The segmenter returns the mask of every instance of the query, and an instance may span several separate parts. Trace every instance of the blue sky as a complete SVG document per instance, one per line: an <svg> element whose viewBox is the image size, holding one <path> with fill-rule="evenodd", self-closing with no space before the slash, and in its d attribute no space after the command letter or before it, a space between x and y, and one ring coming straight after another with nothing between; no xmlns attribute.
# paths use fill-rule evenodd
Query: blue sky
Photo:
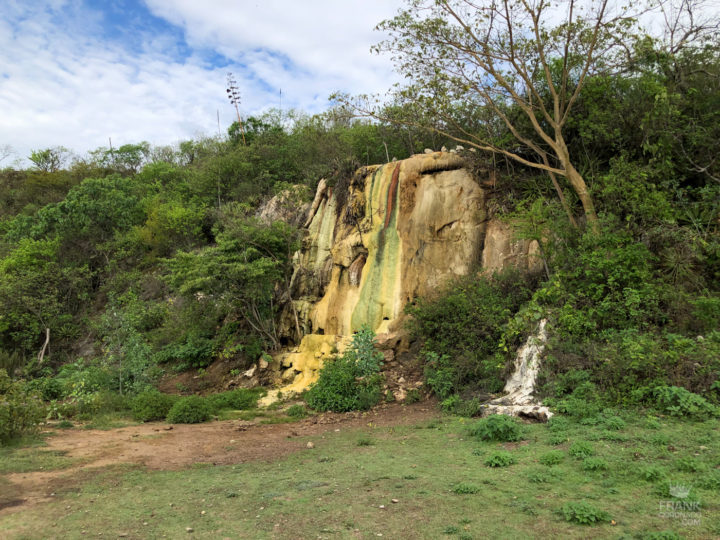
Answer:
<svg viewBox="0 0 720 540"><path fill-rule="evenodd" d="M226 72L233 71L242 93L241 113L248 116L279 105L281 88L283 109L294 108L313 113L326 109L331 92L370 93L387 91L396 79L388 59L370 54L369 48L383 37L372 29L381 20L392 16L403 3L399 0L109 0L0 0L0 148L11 146L17 159L26 157L32 149L63 145L80 154L106 144L111 136L114 145L145 140L158 145L218 132L217 113L223 132L235 114L225 95Z"/></svg>

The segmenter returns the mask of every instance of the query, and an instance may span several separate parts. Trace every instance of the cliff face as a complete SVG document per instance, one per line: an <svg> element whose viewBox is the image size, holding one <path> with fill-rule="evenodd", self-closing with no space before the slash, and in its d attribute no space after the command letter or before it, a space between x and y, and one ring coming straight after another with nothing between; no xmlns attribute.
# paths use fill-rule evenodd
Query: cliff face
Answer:
<svg viewBox="0 0 720 540"><path fill-rule="evenodd" d="M406 160L360 169L347 184L330 188L321 181L306 223L308 232L302 248L296 255L292 288L295 309L304 337L299 346L280 356L282 375L290 390L299 391L315 380L322 360L331 354L331 342L342 347L352 333L366 324L380 336L393 333L400 327L404 306L416 297L426 295L450 278L467 274L482 263L489 269L498 270L510 263L525 267L537 265L531 244L510 241L510 227L486 218L486 192L464 167L464 160L455 153L436 152L413 156ZM290 337L295 329L294 315L288 309L281 324Z"/></svg>

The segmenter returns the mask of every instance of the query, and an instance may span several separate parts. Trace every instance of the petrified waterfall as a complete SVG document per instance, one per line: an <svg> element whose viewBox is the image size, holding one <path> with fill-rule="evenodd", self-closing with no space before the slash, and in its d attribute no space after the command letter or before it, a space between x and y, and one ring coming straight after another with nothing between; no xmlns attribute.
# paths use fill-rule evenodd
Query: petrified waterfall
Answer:
<svg viewBox="0 0 720 540"><path fill-rule="evenodd" d="M283 391L301 391L315 380L323 360L344 348L353 332L365 324L375 331L381 341L391 339L399 347L404 306L418 296L427 295L450 278L467 274L481 266L494 271L510 264L533 269L538 265L532 242L512 242L508 225L487 219L485 191L465 166L464 159L455 153L434 152L383 165L364 167L342 185L331 188L323 180L319 185L306 222L307 233L302 248L294 257L295 270L291 285L294 313L288 308L281 324L288 338L294 336L296 314L304 336L299 345L280 355L277 361Z"/></svg>

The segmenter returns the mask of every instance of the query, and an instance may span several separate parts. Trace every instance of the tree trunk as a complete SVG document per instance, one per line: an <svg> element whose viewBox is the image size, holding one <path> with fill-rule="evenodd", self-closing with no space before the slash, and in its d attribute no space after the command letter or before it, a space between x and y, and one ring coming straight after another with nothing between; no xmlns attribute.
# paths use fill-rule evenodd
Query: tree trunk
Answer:
<svg viewBox="0 0 720 540"><path fill-rule="evenodd" d="M599 230L598 218L595 210L593 201L582 176L569 162L566 165L566 176L573 187L583 206L587 221L593 233L598 234Z"/></svg>
<svg viewBox="0 0 720 540"><path fill-rule="evenodd" d="M46 336L45 341L42 348L38 354L38 364L42 364L44 360L45 354L50 341L50 329L46 327L45 332L46 330Z"/></svg>

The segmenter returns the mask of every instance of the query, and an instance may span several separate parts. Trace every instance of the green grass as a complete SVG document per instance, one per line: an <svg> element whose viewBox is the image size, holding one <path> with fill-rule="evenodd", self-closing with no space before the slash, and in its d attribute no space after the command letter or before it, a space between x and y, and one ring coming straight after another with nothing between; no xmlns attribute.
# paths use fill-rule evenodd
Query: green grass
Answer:
<svg viewBox="0 0 720 540"><path fill-rule="evenodd" d="M55 470L67 468L80 462L80 460L67 457L64 452L48 450L44 447L45 443L40 436L26 438L13 442L10 446L0 447L0 474Z"/></svg>
<svg viewBox="0 0 720 540"><path fill-rule="evenodd" d="M60 494L57 501L0 518L0 526L7 538L80 537L83 530L89 536L114 537L123 532L130 537L188 537L187 526L193 529L193 538L372 538L381 533L385 538L440 538L449 534L456 538L641 538L643 533L672 530L686 538L712 538L720 536L720 477L716 468L720 461L720 434L717 421L694 423L660 419L658 427L647 428L645 420L622 417L628 425L618 431L628 438L621 442L594 438L606 428L569 423L553 430L542 424L525 425L526 440L521 443L479 442L466 436L469 420L452 418L434 422L431 430L403 427L332 431L311 438L316 447L279 460L224 466L204 464L181 471L110 470L98 475L75 492ZM668 485L691 485L690 499L700 502L700 524L687 523L660 515L660 505L668 500ZM567 458L548 467L541 458L553 450L566 453L574 442L592 440L593 462L604 466L587 471L582 458ZM473 452L479 448L487 454L509 452L516 462L512 467L489 468ZM558 446L551 443L559 432L567 441ZM371 439L375 444L358 449L358 440Z"/></svg>

